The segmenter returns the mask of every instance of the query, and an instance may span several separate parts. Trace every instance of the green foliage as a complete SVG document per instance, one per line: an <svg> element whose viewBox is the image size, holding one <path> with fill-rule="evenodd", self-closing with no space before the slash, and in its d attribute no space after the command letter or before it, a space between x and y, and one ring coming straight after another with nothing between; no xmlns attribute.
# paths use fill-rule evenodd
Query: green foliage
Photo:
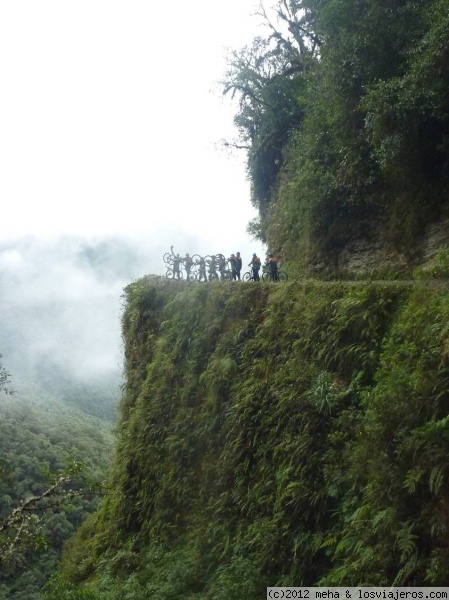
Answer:
<svg viewBox="0 0 449 600"><path fill-rule="evenodd" d="M123 320L128 382L123 401L117 457L109 493L95 517L80 529L64 556L63 573L72 583L89 582L90 590L115 598L195 599L250 598L263 594L267 585L440 585L448 578L446 545L448 422L449 299L446 291L397 284L292 283L281 287L217 284L195 289L142 280L127 288L128 303Z"/></svg>
<svg viewBox="0 0 449 600"><path fill-rule="evenodd" d="M258 99L275 92L277 98L289 99L289 104L272 104L279 119L270 117L270 109L252 110L249 122L244 115L251 103L240 104L235 122L242 132L255 120L265 135L249 137L248 171L256 206L260 209L260 219L251 226L277 253L297 267L312 265L320 271L331 272L338 270L338 255L350 240L377 240L381 232L384 244L399 249L411 261L428 224L447 214L448 142L448 28L449 0L385 0L378 2L367 0L327 0L323 2L301 2L291 7L298 20L307 5L309 27L302 35L320 41L319 60L309 59L306 68L293 74L287 69L275 68L276 78L258 78ZM247 81L243 51L240 62L230 62L237 76ZM271 46L269 36L257 41L257 47ZM282 114L297 114L297 118L283 120ZM263 53L257 64L265 65Z"/></svg>
<svg viewBox="0 0 449 600"><path fill-rule="evenodd" d="M277 21L276 26L261 4L259 16L270 33L264 38L258 37L253 40L252 44L232 53L228 63L228 70L222 83L224 95L230 93L238 99L238 111L234 119L239 135L239 144L228 143L228 145L248 149L247 168L251 185L251 195L254 206L258 208L260 213L259 226L253 225L251 231L261 238L265 239L265 228L271 196L283 161L283 153L291 132L299 126L303 119L304 97L307 79L306 75L316 58L320 40L313 30L314 12L305 1L301 0L279 1L273 11Z"/></svg>
<svg viewBox="0 0 449 600"><path fill-rule="evenodd" d="M120 395L120 379L119 374L114 372L107 375L86 376L81 379L60 366L53 364L44 358L38 363L35 373L25 375L28 386L33 385L40 388L46 394L59 399L66 404L95 417L107 420L111 423L115 422L117 409L118 399Z"/></svg>
<svg viewBox="0 0 449 600"><path fill-rule="evenodd" d="M146 278L125 288L123 325L127 381L121 405L117 456L108 494L96 515L83 525L67 549L61 572L74 585L89 581L89 592L110 599L251 598L263 594L266 585L443 585L449 577L447 544L449 420L449 300L444 286L400 283L306 283L281 286L209 285L196 288ZM239 100L235 122L241 138L236 145L246 147L253 203L260 215L249 227L301 275L312 265L320 272L339 274L339 255L350 241L380 239L411 260L427 225L447 212L449 0L287 0L276 4L277 22L259 8L269 33L231 56L223 88ZM447 277L448 256L443 247L428 269L415 272L416 279ZM67 593L77 591L66 582Z"/></svg>
<svg viewBox="0 0 449 600"><path fill-rule="evenodd" d="M445 248L440 248L432 259L431 264L424 268L417 268L413 274L414 278L418 280L427 279L447 279L449 275L449 250Z"/></svg>
<svg viewBox="0 0 449 600"><path fill-rule="evenodd" d="M85 518L98 504L98 486L106 476L106 471L110 461L113 439L109 426L67 406L35 388L4 398L0 404L0 455L4 467L0 475L0 527L25 501L27 509L21 514L24 518L14 523L0 534L1 557L0 596L12 600L37 600L39 590L56 567L64 543ZM66 485L38 502L28 503L31 497L39 497L51 488L59 472ZM66 468L74 463L83 464L83 469L69 474ZM77 495L83 489L85 493Z"/></svg>
<svg viewBox="0 0 449 600"><path fill-rule="evenodd" d="M107 600L106 596L95 593L88 590L83 590L76 587L58 576L55 576L45 585L40 596L41 600Z"/></svg>
<svg viewBox="0 0 449 600"><path fill-rule="evenodd" d="M7 394L12 394L13 392L7 387L10 382L10 373L4 368L2 363L1 362L2 354L0 354L0 392L3 392Z"/></svg>

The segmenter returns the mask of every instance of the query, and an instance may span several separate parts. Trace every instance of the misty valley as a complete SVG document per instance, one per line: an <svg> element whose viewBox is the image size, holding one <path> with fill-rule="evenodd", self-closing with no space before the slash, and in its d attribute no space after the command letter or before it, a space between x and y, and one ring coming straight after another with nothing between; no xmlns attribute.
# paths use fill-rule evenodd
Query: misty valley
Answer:
<svg viewBox="0 0 449 600"><path fill-rule="evenodd" d="M0 398L0 524L4 525L15 509L29 498L38 497L50 489L59 475L70 470L69 480L56 492L34 504L28 514L8 530L0 531L0 599L5 600L33 600L38 598L39 591L54 571L59 560L64 543L95 508L104 495L115 439L114 431L122 377L119 325L120 297L124 285L143 269L146 251L126 241L106 240L94 243L74 238L66 238L53 243L46 243L25 239L0 246L0 305L3 313L0 322L1 357Z"/></svg>
<svg viewBox="0 0 449 600"><path fill-rule="evenodd" d="M154 58L163 71L151 73L152 82L174 80L178 91L157 118L164 127L164 152L155 147L152 155L163 154L163 190L153 190L136 217L143 225L166 207L176 240L162 228L148 237L21 239L0 242L0 600L252 600L266 597L266 587L321 586L419 587L448 585L449 569L449 0L275 0L274 6L258 5L260 35L228 56L219 91L232 102L236 137L222 142L222 151L244 152L249 199L257 212L246 232L268 251L270 273L241 278L239 251L246 263L256 250L232 243L230 261L207 258L198 236L184 231L186 208L208 236L236 233L223 217L237 218L224 201L217 203L225 176L215 177L216 194L201 196L207 164L192 152L183 162L177 153L191 142L169 126L196 84L188 60L165 63L167 44ZM192 36L200 67L209 56L200 36ZM135 166L151 179L155 163L144 154ZM128 186L124 184L120 211L130 211ZM183 186L182 197L169 200L174 180ZM203 198L202 211L192 210L191 197ZM202 113L191 114L192 136ZM201 5L198 22L212 14ZM199 254L197 274L190 255ZM206 215L214 227L201 227Z"/></svg>

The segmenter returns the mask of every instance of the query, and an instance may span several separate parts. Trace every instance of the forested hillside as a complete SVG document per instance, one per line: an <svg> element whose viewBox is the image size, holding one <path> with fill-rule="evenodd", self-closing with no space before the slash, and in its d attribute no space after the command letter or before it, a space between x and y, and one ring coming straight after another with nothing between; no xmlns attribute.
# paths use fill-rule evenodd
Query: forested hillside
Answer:
<svg viewBox="0 0 449 600"><path fill-rule="evenodd" d="M247 148L249 177L252 189L252 200L261 216L250 228L299 272L334 274L338 270L366 271L370 269L403 272L428 259L436 243L448 244L448 145L449 51L448 34L449 5L447 0L290 0L278 3L277 18L261 12L269 34L233 55L223 89L240 101L235 121L241 136L236 145ZM436 222L445 224L443 228L431 229Z"/></svg>
<svg viewBox="0 0 449 600"><path fill-rule="evenodd" d="M5 600L37 600L39 590L56 568L63 544L92 511L97 507L112 458L113 437L110 424L87 415L78 409L67 407L63 402L37 386L20 385L13 376L8 389L21 388L16 395L0 395L0 599ZM52 486L59 475L71 471L70 481L56 493L36 503L11 527L3 530L6 520L22 502L41 495Z"/></svg>
<svg viewBox="0 0 449 600"><path fill-rule="evenodd" d="M43 594L44 599L132 600L247 600L264 596L268 585L446 585L448 578L449 324L449 216L448 212L449 0L280 0L273 12L260 6L259 15L267 33L231 56L222 89L237 102L236 126L240 137L226 145L246 152L252 200L260 215L249 227L281 260L290 277L290 284L205 283L197 287L149 276L127 286L123 327L127 381L120 409L117 453L108 495L66 548L60 572Z"/></svg>

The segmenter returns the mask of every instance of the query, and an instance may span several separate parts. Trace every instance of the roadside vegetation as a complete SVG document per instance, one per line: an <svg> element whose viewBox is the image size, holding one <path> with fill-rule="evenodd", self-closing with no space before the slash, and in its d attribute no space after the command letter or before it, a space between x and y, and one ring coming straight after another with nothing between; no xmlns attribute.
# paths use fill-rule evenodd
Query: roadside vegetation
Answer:
<svg viewBox="0 0 449 600"><path fill-rule="evenodd" d="M65 545L60 569L40 594L43 600L243 600L264 596L266 585L439 586L448 581L449 311L447 243L433 253L433 265L419 268L424 233L430 224L448 220L449 138L449 0L279 0L273 9L258 9L266 33L231 54L221 91L235 100L237 137L224 145L246 154L252 201L260 216L248 226L281 259L290 281L282 285L212 281L196 287L172 279L144 278L126 287L123 319L126 383L120 409L116 456L103 501ZM404 271L377 272L371 281L345 282L338 258L350 240L375 240L404 257ZM74 530L88 511L77 504L51 532ZM53 469L64 468L65 446L56 459L41 459ZM297 279L312 272L329 281Z"/></svg>
<svg viewBox="0 0 449 600"><path fill-rule="evenodd" d="M445 288L391 284L308 283L259 286L218 283L198 288L174 287L172 282L142 280L128 287L124 323L128 385L121 407L118 450L110 492L97 513L79 531L67 550L54 590L74 590L88 598L237 599L261 596L268 585L441 585L448 578L446 456L449 449L448 392L449 296Z"/></svg>

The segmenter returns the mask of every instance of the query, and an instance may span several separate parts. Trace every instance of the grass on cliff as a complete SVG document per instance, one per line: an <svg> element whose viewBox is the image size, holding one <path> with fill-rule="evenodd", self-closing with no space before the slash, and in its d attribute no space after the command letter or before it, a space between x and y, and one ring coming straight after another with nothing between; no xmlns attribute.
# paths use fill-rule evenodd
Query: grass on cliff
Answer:
<svg viewBox="0 0 449 600"><path fill-rule="evenodd" d="M86 585L93 598L237 600L262 596L267 585L443 585L449 575L447 541L449 420L449 295L445 290L377 284L309 283L283 285L219 284L192 288L142 280L127 288L127 308L123 318L128 385L122 404L117 460L109 494L97 516L82 528L66 553L62 574L75 586Z"/></svg>

